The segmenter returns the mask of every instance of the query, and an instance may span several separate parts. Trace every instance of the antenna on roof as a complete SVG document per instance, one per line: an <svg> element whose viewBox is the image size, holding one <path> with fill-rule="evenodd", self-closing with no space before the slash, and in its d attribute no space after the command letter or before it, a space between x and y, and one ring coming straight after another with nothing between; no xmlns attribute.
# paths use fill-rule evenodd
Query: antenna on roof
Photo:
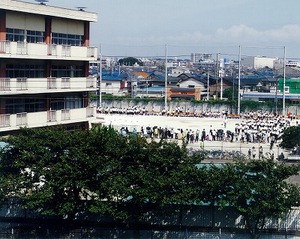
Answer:
<svg viewBox="0 0 300 239"><path fill-rule="evenodd" d="M87 7L78 7L76 8L80 11L86 11L84 9Z"/></svg>
<svg viewBox="0 0 300 239"><path fill-rule="evenodd" d="M48 2L48 0L35 0L35 1L40 3L41 5L45 5L46 2Z"/></svg>

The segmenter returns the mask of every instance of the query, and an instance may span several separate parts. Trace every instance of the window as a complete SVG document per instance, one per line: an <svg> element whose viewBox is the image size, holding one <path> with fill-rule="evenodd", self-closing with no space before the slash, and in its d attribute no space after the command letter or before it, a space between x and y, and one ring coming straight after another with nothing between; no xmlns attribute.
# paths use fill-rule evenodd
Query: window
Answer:
<svg viewBox="0 0 300 239"><path fill-rule="evenodd" d="M78 46L82 46L83 44L83 35L68 34L60 33L52 33L52 44L63 45Z"/></svg>
<svg viewBox="0 0 300 239"><path fill-rule="evenodd" d="M53 65L52 68L51 73L52 77L58 77L56 78L67 77L84 77L85 75L84 66L66 66L62 65L62 66L57 65Z"/></svg>
<svg viewBox="0 0 300 239"><path fill-rule="evenodd" d="M10 41L19 42L24 42L25 38L27 43L40 43L44 42L44 37L45 33L43 31L39 31L29 30L26 31L22 29L18 29L8 28L6 30L6 40Z"/></svg>
<svg viewBox="0 0 300 239"><path fill-rule="evenodd" d="M43 43L44 41L44 32L38 31L27 30L27 32L26 39L28 43Z"/></svg>
<svg viewBox="0 0 300 239"><path fill-rule="evenodd" d="M66 100L66 107L67 109L71 109L82 108L83 106L82 99L80 97L74 96L72 97L67 97Z"/></svg>
<svg viewBox="0 0 300 239"><path fill-rule="evenodd" d="M9 41L20 42L24 42L25 36L25 31L21 29L17 29L7 28L6 31L6 40Z"/></svg>
<svg viewBox="0 0 300 239"><path fill-rule="evenodd" d="M45 110L46 102L46 100L44 99L35 99L29 98L31 99L9 99L7 100L5 109L7 114L15 114L25 112L29 112L27 113L34 112L40 112Z"/></svg>
<svg viewBox="0 0 300 239"><path fill-rule="evenodd" d="M7 64L6 67L6 76L10 78L17 78L21 77L32 78L44 78L45 66L41 65L29 64Z"/></svg>

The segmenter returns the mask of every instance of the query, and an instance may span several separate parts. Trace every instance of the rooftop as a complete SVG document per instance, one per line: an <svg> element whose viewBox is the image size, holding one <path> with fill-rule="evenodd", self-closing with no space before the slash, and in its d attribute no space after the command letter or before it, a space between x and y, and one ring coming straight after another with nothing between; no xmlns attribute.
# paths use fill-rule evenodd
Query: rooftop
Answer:
<svg viewBox="0 0 300 239"><path fill-rule="evenodd" d="M51 6L44 4L34 3L30 3L21 1L13 0L1 0L0 3L0 9L15 11L31 14L34 14L48 16L52 16L61 18L65 18L78 20L92 22L97 22L98 18L96 13L87 12L85 11L76 9L76 10L69 9L58 7Z"/></svg>

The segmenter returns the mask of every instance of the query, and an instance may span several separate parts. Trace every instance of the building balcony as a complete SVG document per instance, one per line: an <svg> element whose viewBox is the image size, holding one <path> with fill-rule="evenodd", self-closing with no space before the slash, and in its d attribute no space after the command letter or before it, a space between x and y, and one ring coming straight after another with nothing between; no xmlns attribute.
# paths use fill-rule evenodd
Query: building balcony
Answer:
<svg viewBox="0 0 300 239"><path fill-rule="evenodd" d="M76 46L62 45L49 45L42 43L28 43L20 42L0 41L0 58L12 58L35 59L50 59L54 60L54 59L58 60L62 59L64 60L68 59L73 60L77 60L92 61L97 60L97 48L95 47Z"/></svg>
<svg viewBox="0 0 300 239"><path fill-rule="evenodd" d="M96 77L90 77L70 78L66 77L62 78L55 78L0 78L0 94L4 95L27 94L49 93L64 92L74 92L91 91L95 91L97 88Z"/></svg>
<svg viewBox="0 0 300 239"><path fill-rule="evenodd" d="M70 109L56 110L52 110L40 112L29 113L25 112L16 114L4 114L0 115L0 132L7 132L17 130L23 127L31 128L51 126L58 125L63 125L75 123L80 122L92 121L96 119L96 107L86 107L88 108Z"/></svg>

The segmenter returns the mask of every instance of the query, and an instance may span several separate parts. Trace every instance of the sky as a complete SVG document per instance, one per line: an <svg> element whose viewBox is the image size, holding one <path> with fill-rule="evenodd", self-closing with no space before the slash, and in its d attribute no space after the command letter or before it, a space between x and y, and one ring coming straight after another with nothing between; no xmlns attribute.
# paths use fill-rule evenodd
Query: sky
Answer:
<svg viewBox="0 0 300 239"><path fill-rule="evenodd" d="M163 57L167 55L181 58L189 58L191 53L208 53L215 54L220 53L220 57L227 58L236 58L239 54L239 46L243 55L275 57L284 58L284 49L288 58L300 58L300 0L196 0L49 0L48 5L76 9L76 7L85 7L85 11L98 13L98 23L91 23L91 45L98 47L103 56ZM30 3L36 0L25 0Z"/></svg>

